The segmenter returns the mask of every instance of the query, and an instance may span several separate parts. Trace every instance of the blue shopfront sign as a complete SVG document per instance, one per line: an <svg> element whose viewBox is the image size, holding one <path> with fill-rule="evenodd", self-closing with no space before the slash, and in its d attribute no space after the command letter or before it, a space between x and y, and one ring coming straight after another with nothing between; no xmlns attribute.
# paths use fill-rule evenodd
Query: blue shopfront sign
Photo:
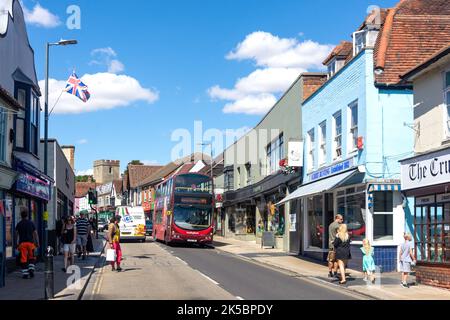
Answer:
<svg viewBox="0 0 450 320"><path fill-rule="evenodd" d="M341 162L331 166L315 172L310 175L310 180L313 181L333 175L347 170L352 168L353 166L353 158L352 158L342 162Z"/></svg>

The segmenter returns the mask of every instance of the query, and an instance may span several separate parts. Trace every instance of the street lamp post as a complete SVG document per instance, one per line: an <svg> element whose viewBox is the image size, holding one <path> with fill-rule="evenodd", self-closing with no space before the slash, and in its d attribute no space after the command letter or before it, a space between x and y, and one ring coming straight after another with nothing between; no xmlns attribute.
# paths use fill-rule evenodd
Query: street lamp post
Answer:
<svg viewBox="0 0 450 320"><path fill-rule="evenodd" d="M210 142L208 143L202 143L198 145L205 146L209 146L211 147L210 152L210 156L211 158L210 163L211 165L210 172L212 187L212 193L213 197L212 202L212 214L214 218L214 213L215 209L214 205L215 199L214 188L214 184L213 165L213 156L212 143ZM215 221L214 223L214 230L215 228Z"/></svg>
<svg viewBox="0 0 450 320"><path fill-rule="evenodd" d="M49 118L48 107L48 96L49 88L48 90L49 74L49 50L51 46L61 46L72 45L77 44L77 40L60 40L59 42L46 44L46 61L45 84L45 113L44 120L45 118L44 133L44 174L48 176L48 122ZM54 298L54 285L53 260L53 250L50 246L46 249L46 253L45 274L45 298L46 300ZM45 247L48 243L48 236L47 221L45 221ZM45 204L45 213L47 210L47 204Z"/></svg>

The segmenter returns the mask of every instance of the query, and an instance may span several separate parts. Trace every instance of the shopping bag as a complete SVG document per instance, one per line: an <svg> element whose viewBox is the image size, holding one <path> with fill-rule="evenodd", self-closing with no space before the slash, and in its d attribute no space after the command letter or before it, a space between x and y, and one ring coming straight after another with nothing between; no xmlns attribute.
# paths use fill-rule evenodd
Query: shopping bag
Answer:
<svg viewBox="0 0 450 320"><path fill-rule="evenodd" d="M115 262L116 260L116 251L113 249L107 249L106 256L106 261L111 262Z"/></svg>

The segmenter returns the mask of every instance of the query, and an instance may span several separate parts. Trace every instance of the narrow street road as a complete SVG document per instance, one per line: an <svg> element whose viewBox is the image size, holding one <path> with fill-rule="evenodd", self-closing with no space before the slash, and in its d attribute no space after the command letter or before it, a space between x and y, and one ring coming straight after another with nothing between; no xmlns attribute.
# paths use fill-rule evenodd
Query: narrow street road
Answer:
<svg viewBox="0 0 450 320"><path fill-rule="evenodd" d="M157 299L166 300L181 299L190 300L233 299L256 300L341 300L358 299L344 291L340 291L262 266L212 248L204 248L180 246L170 247L149 240L145 243L123 243L122 246L125 259L122 266L124 270L120 273L111 271L110 265L106 266L101 270L94 286L93 298L97 300L104 299Z"/></svg>

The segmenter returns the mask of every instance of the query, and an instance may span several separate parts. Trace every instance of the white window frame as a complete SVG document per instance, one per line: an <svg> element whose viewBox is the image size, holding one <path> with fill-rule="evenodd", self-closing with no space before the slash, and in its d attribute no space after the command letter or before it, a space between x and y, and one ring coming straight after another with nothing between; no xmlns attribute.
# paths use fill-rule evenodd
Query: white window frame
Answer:
<svg viewBox="0 0 450 320"><path fill-rule="evenodd" d="M327 124L326 120L319 124L320 141L319 146L319 166L325 165L327 161L327 149L326 151L327 145L326 137L327 133Z"/></svg>
<svg viewBox="0 0 450 320"><path fill-rule="evenodd" d="M339 160L342 158L342 113L343 112L339 111L333 115L333 138L332 142L333 148L333 159L334 161ZM340 119L340 132L338 135L337 128L337 120L338 116ZM340 138L340 144L338 147L338 142L337 142Z"/></svg>
<svg viewBox="0 0 450 320"><path fill-rule="evenodd" d="M378 244L381 243L387 243L392 242L394 241L396 236L395 231L396 233L395 226L395 218L394 214L395 206L395 191L375 191L373 194L373 205L374 203L373 210L373 223L372 221L373 227L372 234L373 242ZM391 216L392 220L393 230L392 239L375 239L374 231L375 225L375 216L380 216L382 215L386 215ZM381 193L391 192L392 194L392 211L375 211L375 192L383 192Z"/></svg>
<svg viewBox="0 0 450 320"><path fill-rule="evenodd" d="M445 134L446 140L450 138L450 105L447 101L447 95L450 95L450 84L448 87L446 82L447 78L447 74L449 74L450 76L450 69L449 69L444 72L443 73L443 92L444 118L444 122Z"/></svg>
<svg viewBox="0 0 450 320"><path fill-rule="evenodd" d="M312 129L308 131L308 171L313 171L315 167L315 162L314 164L315 158L315 131L313 127Z"/></svg>
<svg viewBox="0 0 450 320"><path fill-rule="evenodd" d="M359 109L358 100L355 100L355 101L349 104L348 107L348 116L349 130L348 137L349 135L348 147L350 151L349 153L352 153L357 151L357 140L359 133ZM352 111L355 106L356 110L356 124L355 126L352 122L353 118L353 113ZM356 136L355 134L356 131Z"/></svg>

